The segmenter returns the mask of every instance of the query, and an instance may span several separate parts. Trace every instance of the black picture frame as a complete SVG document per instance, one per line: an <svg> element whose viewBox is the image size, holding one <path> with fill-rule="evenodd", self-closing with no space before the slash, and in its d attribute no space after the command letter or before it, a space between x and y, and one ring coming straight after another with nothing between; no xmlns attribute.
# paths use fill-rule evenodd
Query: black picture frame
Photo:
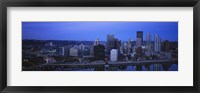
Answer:
<svg viewBox="0 0 200 93"><path fill-rule="evenodd" d="M55 93L62 93L66 92L70 93L95 92L103 92L110 93L108 92L127 93L147 93L151 92L154 93L169 93L167 92L174 93L199 93L200 91L199 90L200 78L198 78L200 75L199 67L200 67L198 54L200 51L198 47L199 47L199 39L200 32L199 34L200 28L200 0L3 0L1 1L0 2L0 29L1 27L0 34L0 49L1 53L0 60L0 91L3 93L36 93L34 92L43 93ZM76 7L89 7L87 6L96 7L149 7L193 7L193 30L194 28L193 35L193 49L194 53L193 68L194 78L193 80L194 86L190 87L186 86L185 87L177 86L145 86L141 87L137 86L132 87L120 86L91 86L85 87L81 86L73 87L68 87L50 86L52 87L44 86L39 86L35 87L27 86L7 86L7 7L24 7L22 6L31 7L69 7L67 6Z"/></svg>

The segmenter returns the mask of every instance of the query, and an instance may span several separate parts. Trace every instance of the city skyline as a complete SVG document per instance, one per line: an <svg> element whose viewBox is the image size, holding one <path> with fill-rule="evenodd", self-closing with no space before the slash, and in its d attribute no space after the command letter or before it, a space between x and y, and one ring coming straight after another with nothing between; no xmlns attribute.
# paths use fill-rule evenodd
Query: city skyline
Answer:
<svg viewBox="0 0 200 93"><path fill-rule="evenodd" d="M113 35L117 38L122 41L127 41L130 39L136 41L136 32L138 31L142 31L144 36L142 41L146 41L146 34L149 33L152 35L151 40L153 41L155 33L156 34L158 34L161 38L162 40L177 41L178 41L178 22L22 22L22 38L23 40L27 39L40 40L66 40L87 41L93 41L97 39L97 38L101 41L106 41L107 34L108 35Z"/></svg>
<svg viewBox="0 0 200 93"><path fill-rule="evenodd" d="M123 22L95 21L89 22L22 22L22 70L25 71L148 71L178 71L178 22Z"/></svg>

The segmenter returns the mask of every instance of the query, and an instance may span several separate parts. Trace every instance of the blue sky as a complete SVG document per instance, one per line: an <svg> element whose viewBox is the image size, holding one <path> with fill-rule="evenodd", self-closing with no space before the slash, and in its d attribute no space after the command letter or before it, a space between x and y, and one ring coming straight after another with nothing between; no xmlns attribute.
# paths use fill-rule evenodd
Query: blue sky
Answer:
<svg viewBox="0 0 200 93"><path fill-rule="evenodd" d="M133 39L135 42L136 38L136 32L139 31L143 31L143 40L146 40L146 34L148 31L151 35L152 41L155 34L158 34L161 38L163 40L178 41L178 22L120 22L118 21L114 22L110 22L92 21L90 22L22 22L22 39L26 39L45 40L78 40L83 41L81 40L89 41L93 41L98 38L102 41L106 41L106 38L107 34L114 34L114 36L120 40L124 41L128 41L128 39Z"/></svg>

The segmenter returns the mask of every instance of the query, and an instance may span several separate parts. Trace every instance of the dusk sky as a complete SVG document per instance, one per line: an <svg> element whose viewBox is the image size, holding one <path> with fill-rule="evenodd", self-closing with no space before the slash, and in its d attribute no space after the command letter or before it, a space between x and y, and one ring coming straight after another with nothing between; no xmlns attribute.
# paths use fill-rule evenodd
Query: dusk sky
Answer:
<svg viewBox="0 0 200 93"><path fill-rule="evenodd" d="M143 40L146 41L146 34L148 31L151 35L152 41L154 40L154 35L157 34L161 37L162 40L178 41L178 22L123 22L115 21L117 22L96 21L97 22L93 21L89 22L22 22L22 39L26 39L45 40L66 40L93 41L99 38L101 42L102 41L106 41L107 34L114 34L115 38L117 38L120 40L124 41L128 41L129 39L136 40L136 32L139 31L143 31Z"/></svg>

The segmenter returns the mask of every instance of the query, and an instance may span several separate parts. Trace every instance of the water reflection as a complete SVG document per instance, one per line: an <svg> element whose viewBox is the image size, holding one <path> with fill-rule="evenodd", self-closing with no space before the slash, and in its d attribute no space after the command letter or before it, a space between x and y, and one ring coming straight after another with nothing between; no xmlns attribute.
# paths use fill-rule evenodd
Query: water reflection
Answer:
<svg viewBox="0 0 200 93"><path fill-rule="evenodd" d="M142 71L164 71L163 65L159 64L153 64L151 65L150 66L150 70L148 70L148 68L144 66L142 66ZM168 69L167 71L178 71L178 65L176 64L172 64ZM136 70L137 66L127 66L125 70L123 71L138 71Z"/></svg>
<svg viewBox="0 0 200 93"><path fill-rule="evenodd" d="M168 67L166 68L168 69L164 68L165 67L161 64L152 64L148 66L140 65L142 66L131 66L133 65L127 66L111 67L106 65L105 68L101 67L102 68L56 68L55 71L178 71L178 66L177 64L173 64Z"/></svg>

